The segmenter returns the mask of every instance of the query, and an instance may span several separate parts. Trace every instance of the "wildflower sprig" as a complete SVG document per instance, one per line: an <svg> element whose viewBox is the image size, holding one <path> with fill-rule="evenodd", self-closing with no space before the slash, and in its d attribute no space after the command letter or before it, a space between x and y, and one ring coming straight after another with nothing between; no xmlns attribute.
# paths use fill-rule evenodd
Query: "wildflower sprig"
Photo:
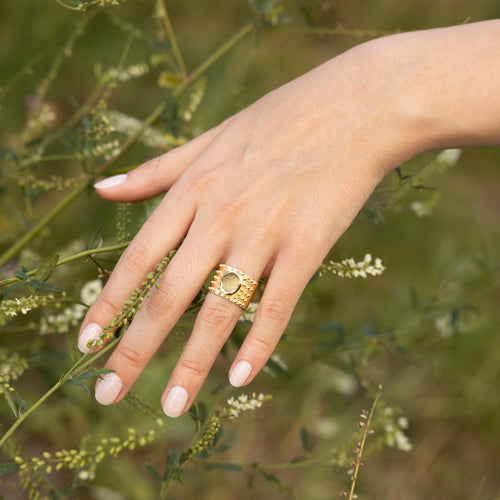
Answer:
<svg viewBox="0 0 500 500"><path fill-rule="evenodd" d="M339 262L330 261L329 263L321 265L319 273L321 277L325 271L331 272L331 273L340 277L356 278L359 277L366 278L369 276L377 276L382 274L387 269L383 266L380 257L373 260L371 254L367 253L362 261L357 262L352 258L345 259Z"/></svg>
<svg viewBox="0 0 500 500"><path fill-rule="evenodd" d="M19 181L19 185L30 191L37 190L41 190L46 191L55 189L56 190L61 190L71 188L76 188L82 182L82 178L67 178L55 175L50 176L48 179L43 179L35 178L31 173L23 179Z"/></svg>
<svg viewBox="0 0 500 500"><path fill-rule="evenodd" d="M151 296L151 291L153 287L159 288L159 281L162 277L165 269L176 251L172 250L161 262L156 265L154 271L149 272L142 284L140 288L135 288L130 297L116 314L109 324L104 327L101 337L98 341L92 341L87 344L90 349L88 353L84 355L61 377L58 382L24 413L20 414L15 422L7 431L0 440L0 448L27 417L33 413L42 403L67 382L72 381L79 385L81 380L102 373L102 370L92 370L89 372L84 372L88 367L93 365L96 360L109 350L113 348L119 340L119 336L115 338L115 331L126 328L138 310L142 309L142 304L145 299ZM103 347L100 351L96 353L91 352L97 347Z"/></svg>
<svg viewBox="0 0 500 500"><path fill-rule="evenodd" d="M119 5L120 0L89 0L85 1L77 0L56 0L59 4L69 9L74 10L85 11L89 8L87 7L96 6L100 7L108 5Z"/></svg>
<svg viewBox="0 0 500 500"><path fill-rule="evenodd" d="M240 395L236 398L232 397L227 400L227 407L224 408L221 413L221 417L231 420L239 417L242 412L253 411L258 408L262 407L263 402L271 400L273 396L268 395L252 393L251 397L245 394Z"/></svg>
<svg viewBox="0 0 500 500"><path fill-rule="evenodd" d="M139 435L135 428L129 427L125 439L116 436L102 438L97 446L93 449L64 449L54 452L44 451L40 457L34 457L28 460L17 454L14 458L14 462L19 468L19 473L22 487L29 492L29 498L49 498L40 496L40 492L52 487L46 476L61 470L74 471L75 479L78 483L93 480L98 466L106 457L117 458L123 451L133 451L139 447L143 447L154 442L156 435L155 429L151 429L147 432Z"/></svg>
<svg viewBox="0 0 500 500"><path fill-rule="evenodd" d="M210 423L200 439L194 444L190 446L186 452L182 456L180 461L181 463L184 461L201 454L205 449L215 442L217 435L221 428L221 421L219 417L215 416L210 420Z"/></svg>
<svg viewBox="0 0 500 500"><path fill-rule="evenodd" d="M7 318L11 318L19 315L20 314L25 315L33 310L46 307L59 308L71 301L63 292L60 297L50 293L43 295L38 295L22 296L11 299L6 299L0 302L0 325L4 324Z"/></svg>
<svg viewBox="0 0 500 500"><path fill-rule="evenodd" d="M93 476L97 465L107 456L115 458L124 450L128 450L133 451L137 446L142 447L154 441L156 433L154 429L150 429L146 434L139 436L137 432L134 428L127 428L127 437L124 439L118 437L102 438L99 445L92 450L75 450L77 449L65 450L65 449L52 453L45 451L40 458L34 457L27 461L20 456L16 456L14 461L19 464L21 471L31 469L35 471L44 468L47 474L63 469L76 470L84 470L88 471L86 475L88 479Z"/></svg>
<svg viewBox="0 0 500 500"><path fill-rule="evenodd" d="M155 270L148 273L145 280L141 283L140 287L136 287L133 291L129 299L122 305L121 310L116 313L114 318L103 328L103 332L99 341L89 341L87 347L91 350L102 345L115 337L114 331L123 327L127 327L137 312L142 309L142 305L145 299L151 297L151 291L153 287L160 288L159 280L163 278L163 272L174 255L176 251L172 250L162 261L155 266Z"/></svg>
<svg viewBox="0 0 500 500"><path fill-rule="evenodd" d="M354 460L350 464L351 468L346 472L351 478L351 487L349 492L342 492L340 496L349 498L349 500L353 500L358 498L357 494L354 493L360 467L364 466L362 459L363 454L368 435L374 432L370 427L376 406L383 393L383 389L381 385L379 385L378 390L371 408L370 412L363 410L360 415L360 422L358 423L358 427L362 432L362 436L361 440L357 442L354 450L355 456Z"/></svg>

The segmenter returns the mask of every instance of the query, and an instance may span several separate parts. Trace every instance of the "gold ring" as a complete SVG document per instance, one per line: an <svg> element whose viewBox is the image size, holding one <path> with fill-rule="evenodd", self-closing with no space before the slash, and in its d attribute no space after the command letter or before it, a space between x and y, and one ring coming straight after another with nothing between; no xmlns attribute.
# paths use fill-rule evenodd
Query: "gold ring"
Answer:
<svg viewBox="0 0 500 500"><path fill-rule="evenodd" d="M224 264L220 264L209 286L209 291L230 301L245 310L257 288L258 282L245 273L235 268Z"/></svg>

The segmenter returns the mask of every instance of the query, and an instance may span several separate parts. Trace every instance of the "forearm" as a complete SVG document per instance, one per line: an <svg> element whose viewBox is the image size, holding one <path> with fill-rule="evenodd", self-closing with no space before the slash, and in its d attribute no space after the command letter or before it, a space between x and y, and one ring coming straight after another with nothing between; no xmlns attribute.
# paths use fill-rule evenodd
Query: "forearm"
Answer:
<svg viewBox="0 0 500 500"><path fill-rule="evenodd" d="M397 79L391 111L396 128L395 133L405 143L403 156L410 156L426 151L454 147L469 147L500 144L500 19L467 25L397 35L376 41L373 47L383 55L386 50L395 63L395 74Z"/></svg>

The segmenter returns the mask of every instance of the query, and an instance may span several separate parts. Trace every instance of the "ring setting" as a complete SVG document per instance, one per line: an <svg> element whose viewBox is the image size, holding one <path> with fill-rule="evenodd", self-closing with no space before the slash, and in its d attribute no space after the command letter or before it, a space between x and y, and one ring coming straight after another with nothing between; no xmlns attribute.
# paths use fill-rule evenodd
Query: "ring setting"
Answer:
<svg viewBox="0 0 500 500"><path fill-rule="evenodd" d="M209 291L230 301L245 310L248 306L253 295L257 287L258 282L244 272L230 266L224 264L220 264L209 286Z"/></svg>

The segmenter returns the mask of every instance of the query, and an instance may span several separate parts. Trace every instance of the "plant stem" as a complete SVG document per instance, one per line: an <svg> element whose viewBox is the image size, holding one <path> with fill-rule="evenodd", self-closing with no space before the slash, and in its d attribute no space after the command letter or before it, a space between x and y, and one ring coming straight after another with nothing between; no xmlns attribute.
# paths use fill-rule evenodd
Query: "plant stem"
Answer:
<svg viewBox="0 0 500 500"><path fill-rule="evenodd" d="M60 213L78 197L89 186L89 180L84 180L80 185L64 198L47 214L33 227L28 231L8 249L0 256L0 267L5 264L8 260L12 258L23 248L45 227Z"/></svg>
<svg viewBox="0 0 500 500"><path fill-rule="evenodd" d="M352 29L340 27L339 28L306 26L308 27L297 26L279 25L275 28L282 32L297 34L309 34L323 36L342 36L365 37L371 38L372 37L377 37L389 35L395 33L388 31L372 30Z"/></svg>
<svg viewBox="0 0 500 500"><path fill-rule="evenodd" d="M222 45L217 49L202 63L191 73L189 81L181 83L174 91L173 96L177 97L188 87L190 83L194 81L205 72L216 62L220 59L243 39L248 35L253 32L256 26L249 24L244 26Z"/></svg>
<svg viewBox="0 0 500 500"><path fill-rule="evenodd" d="M190 74L188 79L183 80L172 92L172 97L176 99L180 97L187 89L190 85L202 75L237 44L241 40L255 29L252 25L246 25L216 50ZM103 174L116 160L120 156L142 135L144 131L162 115L166 107L166 103L162 103L155 109L143 123L123 144L117 154L104 163L97 171L98 174Z"/></svg>
<svg viewBox="0 0 500 500"><path fill-rule="evenodd" d="M17 419L2 437L0 440L0 448L4 445L7 440L13 433L24 421L29 416L46 400L69 380L80 373L89 365L113 347L120 339L115 339L98 352L92 355L87 354L83 356L61 377L59 381L44 394L27 410L21 415Z"/></svg>
<svg viewBox="0 0 500 500"><path fill-rule="evenodd" d="M34 227L23 237L9 248L0 258L0 266L15 255L27 244L47 225L89 186L91 179L87 179L60 202ZM172 93L174 98L178 98L189 86L195 80L205 72L254 29L252 25L246 25L216 50L202 63L194 70L189 79L184 80ZM8 438L30 414L34 412L42 403L68 380L111 348L119 341L116 339L86 361L85 355L46 393L31 407L17 419L0 440L0 448ZM161 116L165 108L165 104L161 104L154 110L135 133L127 139L120 149L117 155L105 162L97 171L100 175L107 170L142 134L145 129ZM166 484L165 495L171 484Z"/></svg>
<svg viewBox="0 0 500 500"><path fill-rule="evenodd" d="M0 256L0 267L13 257L23 248L46 226L63 210L79 196L85 189L90 184L90 180L86 180L65 198L36 225L19 240L12 245L6 252ZM246 25L216 50L202 63L194 70L189 79L184 80L172 93L173 98L178 98L189 86L194 81L204 73L230 50L241 40L254 30L252 25ZM96 173L102 175L143 133L151 124L159 118L164 111L166 104L162 103L146 118L141 127L134 132L122 145L117 154L102 164L99 168Z"/></svg>
<svg viewBox="0 0 500 500"><path fill-rule="evenodd" d="M0 440L0 449L7 440L13 433L33 411L34 411L47 399L57 390L63 385L62 379L58 382L48 391L33 405L24 413L20 416L17 419L2 437Z"/></svg>
<svg viewBox="0 0 500 500"><path fill-rule="evenodd" d="M356 463L353 474L352 479L351 487L349 495L349 500L353 500L354 496L354 492L359 470L361 464L361 460L365 445L366 441L370 428L371 421L377 404L383 392L382 386L379 384L379 389L374 401L364 429L362 440L359 446L359 451L356 458Z"/></svg>
<svg viewBox="0 0 500 500"><path fill-rule="evenodd" d="M117 244L99 248L93 249L89 249L78 253L60 260L57 262L56 267L63 265L76 260L90 256L96 254L111 252L115 251L120 250L127 247L131 242L124 242ZM0 281L0 286L4 286L18 281L22 278L15 277L11 277ZM37 268L25 273L29 276L35 275L39 268Z"/></svg>
<svg viewBox="0 0 500 500"><path fill-rule="evenodd" d="M188 79L188 73L180 51L177 42L173 28L167 10L164 0L158 0L158 5L161 12L162 17L167 35L176 61L184 80Z"/></svg>

